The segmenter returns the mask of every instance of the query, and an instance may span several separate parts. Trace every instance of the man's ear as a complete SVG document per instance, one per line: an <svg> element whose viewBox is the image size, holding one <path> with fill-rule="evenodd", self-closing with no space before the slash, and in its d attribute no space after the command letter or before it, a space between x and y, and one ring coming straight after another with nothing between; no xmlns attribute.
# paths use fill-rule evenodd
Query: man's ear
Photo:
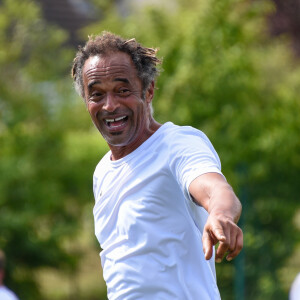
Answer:
<svg viewBox="0 0 300 300"><path fill-rule="evenodd" d="M154 81L152 81L149 86L146 92L145 99L146 97L146 102L149 103L151 103L154 96L154 93L155 85Z"/></svg>

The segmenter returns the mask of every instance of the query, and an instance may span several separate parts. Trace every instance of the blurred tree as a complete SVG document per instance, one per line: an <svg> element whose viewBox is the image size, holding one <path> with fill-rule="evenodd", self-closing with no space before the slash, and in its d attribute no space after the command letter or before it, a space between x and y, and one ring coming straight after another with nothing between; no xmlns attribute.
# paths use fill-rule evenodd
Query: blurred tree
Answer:
<svg viewBox="0 0 300 300"><path fill-rule="evenodd" d="M66 272L71 272L75 270L79 253L68 249L66 245L77 233L80 228L80 221L83 205L92 199L91 184L91 176L95 164L102 150L95 147L95 139L89 138L88 114L82 114L83 104L79 106L72 90L72 84L68 75L73 53L64 46L67 36L62 30L46 24L41 17L40 10L35 1L27 0L3 0L0 7L0 176L0 246L7 255L8 265L6 284L14 290L22 300L43 298L38 286L35 271L41 267L51 267ZM84 142L79 148L79 141Z"/></svg>
<svg viewBox="0 0 300 300"><path fill-rule="evenodd" d="M279 279L278 272L291 254L300 236L295 226L293 218L299 206L298 186L300 167L300 121L298 114L300 108L299 93L300 66L293 60L287 45L287 41L280 38L272 40L267 34L266 16L272 12L273 8L270 1L212 0L190 0L187 6L187 1L179 1L166 11L156 7L146 7L144 11L136 10L127 18L122 18L112 11L104 20L84 30L88 34L109 30L129 38L136 37L143 45L160 47L160 54L164 59L163 72L158 81L154 104L156 118L162 122L171 120L179 124L189 124L201 129L209 136L220 155L223 165L223 172L239 194L243 190L249 200L244 204L245 266L245 299L282 299L288 296ZM219 285L223 299L233 299L234 265L230 263L224 263L217 267Z"/></svg>
<svg viewBox="0 0 300 300"><path fill-rule="evenodd" d="M280 35L284 34L288 35L291 39L291 43L299 59L300 56L300 16L300 0L271 0L274 2L276 9L270 17L270 21L271 33L274 35Z"/></svg>

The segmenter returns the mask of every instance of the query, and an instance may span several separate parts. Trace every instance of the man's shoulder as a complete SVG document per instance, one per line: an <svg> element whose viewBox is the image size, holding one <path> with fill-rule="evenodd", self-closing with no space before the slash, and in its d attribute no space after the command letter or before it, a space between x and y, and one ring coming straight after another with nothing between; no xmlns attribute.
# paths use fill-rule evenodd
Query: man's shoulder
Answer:
<svg viewBox="0 0 300 300"><path fill-rule="evenodd" d="M191 126L180 126L172 124L171 125L166 135L165 144L171 157L184 157L182 156L190 157L194 157L198 155L210 155L214 157L219 161L218 155L211 142L204 132Z"/></svg>
<svg viewBox="0 0 300 300"><path fill-rule="evenodd" d="M192 142L193 137L194 138L203 140L207 142L209 140L205 133L202 131L191 126L187 125L176 125L171 122L168 122L166 127L164 131L164 138L167 142L174 143L186 143L187 141Z"/></svg>
<svg viewBox="0 0 300 300"><path fill-rule="evenodd" d="M18 300L18 299L15 293L5 286L1 286L0 289L0 299L3 300Z"/></svg>

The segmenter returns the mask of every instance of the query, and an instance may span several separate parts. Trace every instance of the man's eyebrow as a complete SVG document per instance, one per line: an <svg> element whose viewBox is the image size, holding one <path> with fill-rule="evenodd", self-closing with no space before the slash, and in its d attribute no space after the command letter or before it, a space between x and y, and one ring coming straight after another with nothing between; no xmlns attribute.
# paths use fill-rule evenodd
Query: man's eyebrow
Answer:
<svg viewBox="0 0 300 300"><path fill-rule="evenodd" d="M129 84L129 80L126 78L116 78L112 81L119 81Z"/></svg>
<svg viewBox="0 0 300 300"><path fill-rule="evenodd" d="M89 83L88 84L88 91L89 89L90 91L95 84L99 84L102 82L98 80L95 80Z"/></svg>
<svg viewBox="0 0 300 300"><path fill-rule="evenodd" d="M93 80L92 82L88 83L88 87L87 85L89 91L91 90L93 86L97 84L101 84L101 81L99 80ZM117 81L123 82L127 84L129 84L129 80L126 78L116 78L112 80L115 82L119 82Z"/></svg>

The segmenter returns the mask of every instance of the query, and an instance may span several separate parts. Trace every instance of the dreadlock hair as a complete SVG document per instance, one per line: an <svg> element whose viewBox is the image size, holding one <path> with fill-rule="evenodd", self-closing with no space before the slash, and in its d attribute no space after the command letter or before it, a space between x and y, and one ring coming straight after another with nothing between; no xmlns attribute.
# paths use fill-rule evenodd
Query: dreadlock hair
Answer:
<svg viewBox="0 0 300 300"><path fill-rule="evenodd" d="M79 50L76 55L74 60L71 74L74 82L75 89L80 96L84 98L84 93L82 73L84 64L89 57L100 55L108 55L115 52L125 52L130 56L136 68L138 77L139 77L142 83L142 97L145 98L145 94L152 81L159 75L158 65L162 63L162 61L156 57L157 49L142 47L134 38L126 40L119 36L109 32L104 31L101 35L94 36L90 36L84 47L79 47Z"/></svg>

